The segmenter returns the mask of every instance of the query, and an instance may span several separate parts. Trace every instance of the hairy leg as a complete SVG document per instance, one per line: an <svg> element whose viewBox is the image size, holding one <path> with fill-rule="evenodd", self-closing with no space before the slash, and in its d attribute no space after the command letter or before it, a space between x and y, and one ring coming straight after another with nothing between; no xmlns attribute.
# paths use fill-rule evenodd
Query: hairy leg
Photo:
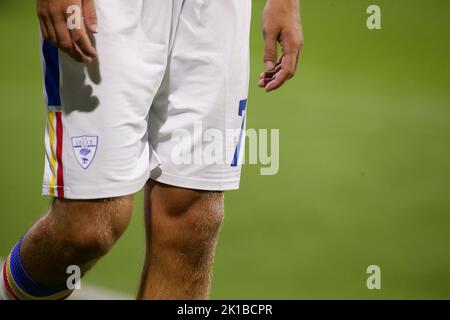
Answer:
<svg viewBox="0 0 450 320"><path fill-rule="evenodd" d="M20 253L26 270L37 282L45 285L52 286L64 284L68 276L66 270L69 265L78 265L83 273L87 271L104 255L108 252L125 230L128 225L131 215L134 196L116 198L97 200L84 200L80 201L68 200L54 200L49 212L40 219L26 234L23 240Z"/></svg>
<svg viewBox="0 0 450 320"><path fill-rule="evenodd" d="M147 251L138 299L208 299L211 280L211 272L216 245L220 227L223 219L223 192L198 191L173 187L149 181L145 189L145 211L147 238Z"/></svg>

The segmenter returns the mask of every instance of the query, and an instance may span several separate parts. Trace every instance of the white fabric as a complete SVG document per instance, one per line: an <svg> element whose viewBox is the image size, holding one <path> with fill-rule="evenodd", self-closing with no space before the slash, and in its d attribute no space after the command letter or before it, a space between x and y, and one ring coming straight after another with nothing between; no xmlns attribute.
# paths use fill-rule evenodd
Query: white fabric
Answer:
<svg viewBox="0 0 450 320"><path fill-rule="evenodd" d="M173 160L173 151L180 142L172 139L172 134L181 128L193 133L195 123L201 123L203 130L216 129L225 137L228 130L240 131L245 125L245 115L238 113L240 101L247 99L249 75L249 35L252 0L97 0L98 33L93 37L99 58L89 65L77 63L63 53L59 52L60 74L60 91L62 103L63 143L62 157L64 180L64 197L71 199L86 199L112 197L134 193L141 189L149 178L175 186L206 190L220 190L237 189L239 185L241 165L232 166L231 162L238 143L236 139L224 146L223 163L211 163L181 164ZM43 188L43 195L50 195L49 185L52 178L50 144L46 143L47 154ZM194 152L199 148L203 149L211 143L195 136L186 147ZM90 144L91 153L84 158L78 153L84 144ZM47 130L46 141L50 137Z"/></svg>

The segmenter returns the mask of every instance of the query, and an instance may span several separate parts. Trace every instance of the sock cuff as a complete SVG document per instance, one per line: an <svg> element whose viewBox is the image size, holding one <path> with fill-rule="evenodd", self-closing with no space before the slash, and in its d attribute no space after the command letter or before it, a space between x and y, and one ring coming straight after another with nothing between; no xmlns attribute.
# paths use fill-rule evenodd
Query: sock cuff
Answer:
<svg viewBox="0 0 450 320"><path fill-rule="evenodd" d="M15 283L10 287L16 287L25 294L40 299L60 294L66 292L67 294L71 291L65 286L51 287L40 284L34 280L27 272L24 268L20 253L22 238L15 246L12 251L8 260L9 266L6 271L10 273L9 278ZM19 298L21 298L21 292L15 292L15 295Z"/></svg>

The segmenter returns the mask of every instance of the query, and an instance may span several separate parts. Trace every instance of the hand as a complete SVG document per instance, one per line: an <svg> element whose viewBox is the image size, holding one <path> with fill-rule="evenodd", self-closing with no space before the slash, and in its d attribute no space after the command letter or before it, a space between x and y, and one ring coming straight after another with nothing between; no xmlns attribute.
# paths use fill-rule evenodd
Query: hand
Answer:
<svg viewBox="0 0 450 320"><path fill-rule="evenodd" d="M39 19L41 31L45 39L51 42L54 46L59 48L68 54L77 61L82 62L89 63L95 58L97 54L96 50L91 41L88 33L95 33L97 28L97 20L94 0L37 0L37 11ZM82 18L81 28L77 29L69 30L66 22L68 15L67 10L70 5L75 5L79 7L82 14Z"/></svg>
<svg viewBox="0 0 450 320"><path fill-rule="evenodd" d="M265 44L264 55L264 59L265 71L261 73L258 85L263 88L268 92L275 90L282 86L286 81L294 76L298 63L301 49L303 45L303 39L300 18L300 4L299 0L267 0L263 17L263 31ZM282 53L280 58L278 58L278 41L282 49Z"/></svg>

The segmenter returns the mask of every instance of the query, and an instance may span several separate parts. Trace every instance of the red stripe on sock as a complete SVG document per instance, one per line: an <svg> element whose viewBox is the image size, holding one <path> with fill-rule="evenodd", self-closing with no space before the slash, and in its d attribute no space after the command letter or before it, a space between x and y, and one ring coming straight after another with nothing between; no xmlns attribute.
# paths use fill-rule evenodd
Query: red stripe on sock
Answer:
<svg viewBox="0 0 450 320"><path fill-rule="evenodd" d="M17 297L9 286L8 280L6 274L6 263L9 263L9 259L7 259L3 267L3 278L6 290L7 290L11 297L15 300L19 300L19 298Z"/></svg>
<svg viewBox="0 0 450 320"><path fill-rule="evenodd" d="M57 187L58 197L60 198L64 198L64 185L63 164L62 160L63 138L63 133L62 116L62 112L56 112L56 148L56 156L58 165L57 174Z"/></svg>

